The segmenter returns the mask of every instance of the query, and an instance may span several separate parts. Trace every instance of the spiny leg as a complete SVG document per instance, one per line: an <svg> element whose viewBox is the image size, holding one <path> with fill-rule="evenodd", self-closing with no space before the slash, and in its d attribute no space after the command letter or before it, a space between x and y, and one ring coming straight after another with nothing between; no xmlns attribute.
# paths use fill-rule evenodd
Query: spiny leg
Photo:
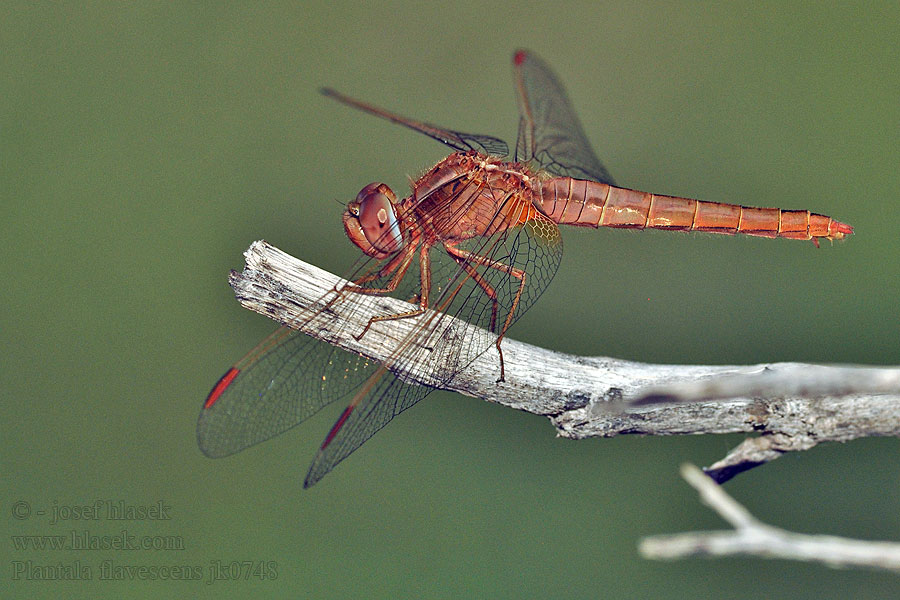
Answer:
<svg viewBox="0 0 900 600"><path fill-rule="evenodd" d="M408 269L415 247L415 246L404 248L403 252L398 253L386 264L373 273L364 275L341 287L335 286L332 290L334 296L325 304L324 309L329 309L348 294L353 293L376 295L388 293L397 287ZM385 288L363 288L363 284L379 279L389 274L396 270L391 280Z"/></svg>
<svg viewBox="0 0 900 600"><path fill-rule="evenodd" d="M430 274L430 259L428 255L429 244L421 243L419 263L420 269L420 280L419 307L416 309L400 313L389 315L371 317L362 331L358 336L354 336L358 341L375 322L394 320L414 317L423 314L428 307L429 295L431 279ZM402 276L393 278L386 288L382 292L384 294L395 290ZM403 270L405 272L411 262L408 259ZM366 290L361 293L374 293Z"/></svg>
<svg viewBox="0 0 900 600"><path fill-rule="evenodd" d="M398 253L386 264L373 273L368 274L353 280L350 284L334 289L335 296L327 302L324 308L328 309L348 294L353 293L368 295L381 295L390 293L396 289L408 270L415 252L417 245L413 243L406 246L402 252ZM377 280L393 272L390 280L383 288L367 288L361 286L366 283ZM359 340L368 329L372 322L369 322L360 334L354 337Z"/></svg>
<svg viewBox="0 0 900 600"><path fill-rule="evenodd" d="M504 263L469 251L454 247L451 243L444 246L452 256L468 263L474 263L486 267L495 269L508 274L520 280L512 305L501 330L495 343L500 359L501 372L498 382L505 381L505 370L501 344L503 338L511 323L524 289L526 278L525 271ZM496 292L489 286L490 291L479 283L495 304L496 302ZM471 274L470 269L475 270L470 264L462 268ZM476 282L480 281L473 276ZM452 252L449 248L453 248Z"/></svg>
<svg viewBox="0 0 900 600"><path fill-rule="evenodd" d="M342 291L374 295L384 294L394 291L404 276L410 264L416 248L416 244L409 244L403 250L403 252L397 254L385 265L375 272L361 277L353 281L350 286L346 286ZM374 281L391 273L392 271L396 271L386 286L382 288L363 288L362 285L369 282Z"/></svg>
<svg viewBox="0 0 900 600"><path fill-rule="evenodd" d="M490 331L496 334L496 321L499 308L499 303L496 292L493 288L475 268L469 264L469 258L463 255L466 252L456 247L456 242L450 243L444 243L444 248L451 257L455 261L464 269L491 300L491 312Z"/></svg>

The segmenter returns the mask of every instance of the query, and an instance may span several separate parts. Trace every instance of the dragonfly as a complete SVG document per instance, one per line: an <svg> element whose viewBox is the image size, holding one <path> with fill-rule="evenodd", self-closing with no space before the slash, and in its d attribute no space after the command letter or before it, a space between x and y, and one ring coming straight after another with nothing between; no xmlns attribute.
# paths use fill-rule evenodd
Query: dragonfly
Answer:
<svg viewBox="0 0 900 600"><path fill-rule="evenodd" d="M339 399L348 403L321 443L304 481L304 488L313 485L394 418L436 389L448 385L466 366L493 346L497 354L498 381L505 379L502 342L510 326L528 310L547 287L561 262L563 245L558 225L704 232L806 240L840 240L854 231L850 225L808 210L760 208L650 193L618 186L593 151L561 83L551 69L533 53L519 49L512 60L519 115L518 139L512 157L506 142L491 136L465 133L410 119L329 89L321 93L344 104L420 132L452 148L453 152L411 183L411 194L401 201L384 182L367 184L342 212L345 234L363 252L343 283L331 290L321 303L269 335L219 379L203 403L197 426L198 447L209 457L226 457L287 431ZM384 294L409 301L410 310L371 317L362 330L350 332L359 340L372 328L387 327L398 319L416 319L409 333L399 336L387 359L378 361L339 348L302 333L329 321L337 303L365 306ZM463 340L453 333L451 316L475 325ZM398 372L434 385L414 385Z"/></svg>

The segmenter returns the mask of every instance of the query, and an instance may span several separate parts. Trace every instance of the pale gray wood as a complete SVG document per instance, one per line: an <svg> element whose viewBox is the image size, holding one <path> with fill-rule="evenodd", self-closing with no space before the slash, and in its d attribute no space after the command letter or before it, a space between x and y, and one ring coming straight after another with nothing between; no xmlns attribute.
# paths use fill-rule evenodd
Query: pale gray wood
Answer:
<svg viewBox="0 0 900 600"><path fill-rule="evenodd" d="M868 436L900 436L900 368L808 365L799 363L777 363L742 366L666 365L634 362L604 357L580 357L552 351L506 338L503 342L506 380L498 383L499 361L496 349L489 349L453 379L446 389L549 417L560 436L576 439L626 434L667 435L750 432L762 435L747 439L706 472L721 482L744 470L773 459L786 452L808 449L824 441L845 441ZM322 307L345 280L285 254L264 241L257 241L245 252L246 264L243 273L232 272L230 282L241 305L284 323L292 324L308 334L381 362L389 359L393 349L430 315L376 323L358 341L352 334L362 332L370 317L408 311L412 306L395 298L350 293L332 307L334 318L314 330L304 329L297 316ZM463 339L474 326L454 319L445 333ZM431 386L436 382L395 370L401 380ZM350 320L351 326L329 327Z"/></svg>
<svg viewBox="0 0 900 600"><path fill-rule="evenodd" d="M880 541L865 541L834 536L793 533L761 522L694 466L688 464L682 466L681 473L685 480L699 492L701 500L735 528L728 531L705 531L653 536L642 539L638 549L644 557L654 559L679 559L695 557L749 556L818 562L834 567L877 568L900 573L900 543Z"/></svg>

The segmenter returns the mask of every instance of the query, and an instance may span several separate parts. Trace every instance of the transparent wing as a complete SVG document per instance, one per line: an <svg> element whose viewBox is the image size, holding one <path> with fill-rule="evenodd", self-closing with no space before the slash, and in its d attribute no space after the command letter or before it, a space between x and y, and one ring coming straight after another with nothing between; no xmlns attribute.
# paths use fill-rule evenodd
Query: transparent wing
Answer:
<svg viewBox="0 0 900 600"><path fill-rule="evenodd" d="M612 177L596 156L587 139L580 123L562 85L548 66L532 53L519 49L513 56L514 75L520 116L519 133L516 150L516 161L529 162L555 175L586 179L614 185Z"/></svg>
<svg viewBox="0 0 900 600"><path fill-rule="evenodd" d="M226 456L281 433L302 422L329 403L342 398L350 403L327 435L307 475L305 486L311 486L398 414L416 403L434 388L405 384L392 371L408 372L439 387L446 385L469 363L492 346L515 305L511 322L523 314L549 284L561 259L562 245L556 225L538 213L534 219L511 229L500 228L498 233L474 237L453 247L454 256L441 246L431 249L430 306L438 309L419 316L411 333L401 340L384 365L336 348L287 328L279 329L232 367L213 389L202 408L196 432L201 450L211 457ZM416 299L423 289L420 273L411 269L392 296L405 300ZM428 218L458 219L464 211L489 210L463 202L450 202L439 205ZM386 261L361 260L347 279L357 281L369 274L379 274ZM497 219L508 218L501 204L488 213L484 232L497 231ZM306 325L314 327L319 320L331 319L329 310L301 317ZM384 286L391 273L368 278L364 286L377 289ZM351 292L335 301L368 299L374 302L376 297ZM461 261L460 256L488 258L480 263ZM461 327L448 314L479 327ZM373 324L372 328L392 327L392 320ZM458 197L465 197L465 186L460 186ZM528 284L521 287L521 273Z"/></svg>
<svg viewBox="0 0 900 600"><path fill-rule="evenodd" d="M281 327L265 339L249 354L228 371L216 385L205 402L198 421L197 430L198 445L203 453L214 458L227 456L275 436L301 423L335 400L348 396L377 370L377 364L363 357L342 350L286 327Z"/></svg>
<svg viewBox="0 0 900 600"><path fill-rule="evenodd" d="M497 138L485 135L471 134L454 131L404 117L367 103L355 99L328 88L322 88L320 93L368 113L408 127L435 139L459 151L467 151L471 150L500 157L506 157L509 153L507 143Z"/></svg>

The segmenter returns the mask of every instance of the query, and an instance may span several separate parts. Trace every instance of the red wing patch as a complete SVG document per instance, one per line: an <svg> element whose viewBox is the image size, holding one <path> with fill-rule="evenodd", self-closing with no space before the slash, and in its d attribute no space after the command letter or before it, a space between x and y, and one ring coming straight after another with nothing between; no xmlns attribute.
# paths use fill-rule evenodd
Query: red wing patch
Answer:
<svg viewBox="0 0 900 600"><path fill-rule="evenodd" d="M235 367L231 367L218 381L212 389L204 403L204 409L208 409L211 408L221 395L228 387L241 371Z"/></svg>
<svg viewBox="0 0 900 600"><path fill-rule="evenodd" d="M332 441L344 424L356 406L354 404L350 404L345 409L337 421L333 426L326 437L319 450L324 450Z"/></svg>

